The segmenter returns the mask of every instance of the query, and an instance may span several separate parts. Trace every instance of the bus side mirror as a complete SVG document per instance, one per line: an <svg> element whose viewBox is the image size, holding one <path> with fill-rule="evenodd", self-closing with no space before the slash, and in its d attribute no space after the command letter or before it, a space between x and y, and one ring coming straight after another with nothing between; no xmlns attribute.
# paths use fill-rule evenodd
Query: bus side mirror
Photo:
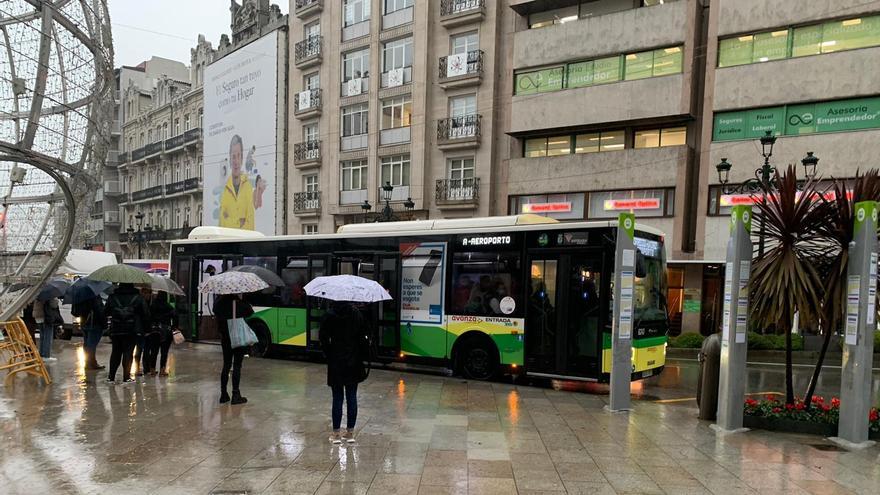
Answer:
<svg viewBox="0 0 880 495"><path fill-rule="evenodd" d="M645 278L647 275L647 264L644 256L640 250L636 249L635 272L635 276L638 278Z"/></svg>

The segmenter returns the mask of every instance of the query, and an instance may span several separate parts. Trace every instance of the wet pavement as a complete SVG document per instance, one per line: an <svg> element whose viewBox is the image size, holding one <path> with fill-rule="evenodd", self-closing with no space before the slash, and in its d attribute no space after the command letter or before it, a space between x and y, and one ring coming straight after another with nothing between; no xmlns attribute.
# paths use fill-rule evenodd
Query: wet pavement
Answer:
<svg viewBox="0 0 880 495"><path fill-rule="evenodd" d="M639 400L630 414L613 414L603 411L608 396L504 383L470 382L443 376L375 369L359 391L358 441L354 445L332 446L327 442L330 400L323 365L285 360L246 359L242 389L250 402L242 406L218 405L219 347L204 345L175 347L170 378L149 377L129 385L107 385L104 373L83 374L78 367L76 343L55 342L54 385L44 386L24 376L0 391L0 494L108 493L137 494L282 493L369 494L656 493L878 493L880 489L880 446L859 452L821 450L830 444L819 437L755 431L720 438L699 419L693 406ZM649 400L659 383L645 384L642 394ZM102 344L98 356L106 363L110 347ZM654 382L675 377L674 367Z"/></svg>

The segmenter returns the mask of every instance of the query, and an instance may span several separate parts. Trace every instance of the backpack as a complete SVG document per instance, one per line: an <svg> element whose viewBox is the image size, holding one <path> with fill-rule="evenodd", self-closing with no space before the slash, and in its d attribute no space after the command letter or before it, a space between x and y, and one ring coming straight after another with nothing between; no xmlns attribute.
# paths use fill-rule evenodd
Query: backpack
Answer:
<svg viewBox="0 0 880 495"><path fill-rule="evenodd" d="M132 296L124 305L121 300L120 300L118 305L114 305L110 315L113 325L117 330L121 330L127 328L126 332L133 333L136 326L136 313L134 305L135 297L137 296Z"/></svg>

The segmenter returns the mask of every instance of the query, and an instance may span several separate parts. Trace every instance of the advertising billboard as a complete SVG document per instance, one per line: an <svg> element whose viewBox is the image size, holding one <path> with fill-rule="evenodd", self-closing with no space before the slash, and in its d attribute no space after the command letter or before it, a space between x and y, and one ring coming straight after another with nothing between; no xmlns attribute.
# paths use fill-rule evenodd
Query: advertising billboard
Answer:
<svg viewBox="0 0 880 495"><path fill-rule="evenodd" d="M203 155L203 225L217 226L259 231L267 235L275 234L277 135L277 32L273 32L239 49L205 68L204 76Z"/></svg>

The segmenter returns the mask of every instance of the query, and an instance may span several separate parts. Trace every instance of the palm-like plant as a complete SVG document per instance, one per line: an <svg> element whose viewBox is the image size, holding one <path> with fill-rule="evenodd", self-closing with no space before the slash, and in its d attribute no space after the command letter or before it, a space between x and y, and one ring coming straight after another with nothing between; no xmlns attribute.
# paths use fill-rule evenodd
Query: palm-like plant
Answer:
<svg viewBox="0 0 880 495"><path fill-rule="evenodd" d="M819 356L804 398L806 407L810 407L815 389L829 345L831 336L840 326L845 316L845 298L849 243L853 241L854 231L854 204L863 201L880 201L880 179L877 169L872 169L862 175L857 171L852 186L852 195L848 194L847 183L841 180L834 180L832 188L833 196L824 200L832 211L826 223L820 224L818 233L826 242L823 252L817 260L824 284L824 294L819 319L824 336Z"/></svg>
<svg viewBox="0 0 880 495"><path fill-rule="evenodd" d="M803 321L817 321L823 300L823 281L816 262L825 252L821 229L828 222L833 210L830 203L822 199L816 188L816 182L810 179L799 189L795 166L789 165L784 174L775 176L775 188L762 183L762 197L756 203L756 220L763 223L765 231L765 254L761 257L754 257L752 265L751 284L752 317L757 324L765 328L775 326L778 331L784 332L786 343L786 403L794 404L791 333L793 316L797 311Z"/></svg>

